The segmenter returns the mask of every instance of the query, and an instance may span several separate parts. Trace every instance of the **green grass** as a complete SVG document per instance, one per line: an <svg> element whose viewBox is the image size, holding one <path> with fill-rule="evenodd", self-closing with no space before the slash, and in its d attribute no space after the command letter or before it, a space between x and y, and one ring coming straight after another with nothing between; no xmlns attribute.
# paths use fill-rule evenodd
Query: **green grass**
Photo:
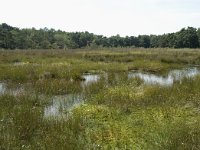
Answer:
<svg viewBox="0 0 200 150"><path fill-rule="evenodd" d="M117 148L122 149L192 149L200 149L200 140L199 136L200 132L199 127L200 122L199 106L200 96L198 84L200 83L200 77L199 77L191 81L185 80L182 86L181 84L175 85L171 88L157 87L141 87L139 88L128 85L112 87L95 95L89 103L74 110L74 117L79 115L81 126L85 129L83 133L85 137L90 137L91 143L87 143L89 147L93 142L98 149L98 145L103 149L113 149Z"/></svg>
<svg viewBox="0 0 200 150"><path fill-rule="evenodd" d="M157 149L191 149L196 150L200 149L200 114L199 110L200 106L200 76L188 79L184 78L181 83L178 82L171 86L148 85L144 84L142 80L138 78L129 79L127 76L129 70L136 70L158 74L167 74L170 70L200 64L200 51L197 49L181 49L177 50L171 49L104 49L100 50L69 50L65 51L39 50L21 51L17 50L11 51L0 51L0 81L5 83L10 88L18 88L19 85L24 87L24 92L14 95L7 93L0 95L0 149L96 149ZM52 104L52 96L56 95L75 94L80 94L84 94L84 99L85 103L76 107L71 111L64 110L64 113L69 113L68 117L61 119L46 119L44 116L44 108ZM84 73L100 74L100 80L85 87L81 86L81 78ZM54 76L44 77L44 74L51 74Z"/></svg>

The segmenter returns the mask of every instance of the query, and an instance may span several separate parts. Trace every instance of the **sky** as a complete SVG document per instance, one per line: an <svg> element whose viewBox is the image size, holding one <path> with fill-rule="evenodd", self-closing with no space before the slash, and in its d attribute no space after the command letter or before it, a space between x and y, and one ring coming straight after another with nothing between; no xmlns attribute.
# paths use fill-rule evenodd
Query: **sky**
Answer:
<svg viewBox="0 0 200 150"><path fill-rule="evenodd" d="M185 27L191 26L196 28L200 27L200 0L0 0L1 7L0 10L0 23L6 23L12 26L23 28L30 28L34 27L37 29L44 27L58 29L69 32L84 31L106 36L110 36L119 34L121 36L131 36L157 34L170 33L178 31Z"/></svg>

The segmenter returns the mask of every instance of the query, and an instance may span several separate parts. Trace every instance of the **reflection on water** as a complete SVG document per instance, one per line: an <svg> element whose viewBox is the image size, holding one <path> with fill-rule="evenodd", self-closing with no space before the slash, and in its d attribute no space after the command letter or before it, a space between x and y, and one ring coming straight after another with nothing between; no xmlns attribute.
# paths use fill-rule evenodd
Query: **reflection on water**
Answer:
<svg viewBox="0 0 200 150"><path fill-rule="evenodd" d="M158 84L166 86L172 85L174 82L175 81L179 81L184 78L186 77L187 78L194 77L196 75L200 74L200 71L196 68L187 68L189 69L180 70L176 70L170 71L166 77L161 76L152 74L137 72L130 72L128 75L129 78L138 77L142 79L145 83L150 84Z"/></svg>
<svg viewBox="0 0 200 150"><path fill-rule="evenodd" d="M100 75L94 74L86 74L82 76L82 77L86 80L81 83L82 86L86 86L92 83L93 83L97 82L100 78Z"/></svg>
<svg viewBox="0 0 200 150"><path fill-rule="evenodd" d="M48 118L49 117L63 117L67 115L66 112L67 111L69 112L71 110L75 107L83 103L84 101L83 102L83 97L80 95L79 95L67 94L69 95L55 96L52 98L52 103L51 105L46 107L44 111L44 117Z"/></svg>

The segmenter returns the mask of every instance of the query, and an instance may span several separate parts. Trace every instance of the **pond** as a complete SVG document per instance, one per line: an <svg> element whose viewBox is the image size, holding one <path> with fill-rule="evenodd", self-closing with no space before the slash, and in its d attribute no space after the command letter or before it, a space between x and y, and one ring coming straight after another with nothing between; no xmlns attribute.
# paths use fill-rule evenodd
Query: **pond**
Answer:
<svg viewBox="0 0 200 150"><path fill-rule="evenodd" d="M44 111L44 117L47 118L53 118L51 117L59 118L66 117L72 109L84 103L83 96L82 94L66 94L68 95L54 96L53 96L52 100L51 105L47 106ZM96 82L100 79L100 75L96 74L85 74L82 76L85 80L81 82L81 86L84 88L91 84Z"/></svg>
<svg viewBox="0 0 200 150"><path fill-rule="evenodd" d="M53 118L51 117L59 118L66 117L71 110L77 106L78 106L84 103L82 95L74 94L67 94L69 95L53 96L52 98L51 105L47 106L44 110L44 117L47 118Z"/></svg>
<svg viewBox="0 0 200 150"><path fill-rule="evenodd" d="M195 76L199 74L200 74L200 70L197 68L188 68L184 69L178 70L173 70L168 73L167 76L157 75L148 73L136 72L129 72L128 77L131 78L138 77L144 81L144 83L149 84L158 84L164 86L171 86L176 81L180 81L180 83L183 78L190 78Z"/></svg>

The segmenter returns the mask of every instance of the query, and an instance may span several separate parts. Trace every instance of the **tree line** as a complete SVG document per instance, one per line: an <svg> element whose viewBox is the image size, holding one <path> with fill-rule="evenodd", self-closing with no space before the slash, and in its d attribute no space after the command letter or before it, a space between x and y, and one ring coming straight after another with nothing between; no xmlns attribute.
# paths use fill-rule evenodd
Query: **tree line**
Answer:
<svg viewBox="0 0 200 150"><path fill-rule="evenodd" d="M89 47L93 48L104 47L133 47L156 48L200 48L200 28L196 29L197 28L190 27L184 28L177 32L173 33L166 34L160 35L146 35L132 36L120 37L119 35L108 37L101 35L96 35L92 33L86 32L66 32L64 31L45 28L38 30L34 28L28 29L20 29L16 27L13 27L3 22L0 26L0 49L72 49Z"/></svg>

